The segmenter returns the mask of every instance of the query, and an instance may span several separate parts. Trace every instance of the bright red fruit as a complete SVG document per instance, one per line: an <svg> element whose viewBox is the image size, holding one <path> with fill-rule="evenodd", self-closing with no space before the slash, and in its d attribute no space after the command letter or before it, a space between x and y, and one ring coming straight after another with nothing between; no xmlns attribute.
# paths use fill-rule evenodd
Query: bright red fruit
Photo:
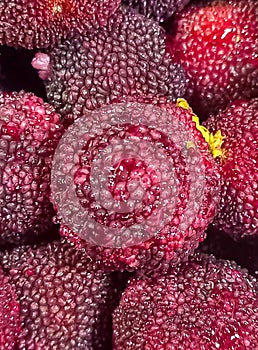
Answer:
<svg viewBox="0 0 258 350"><path fill-rule="evenodd" d="M258 2L254 0L233 0L227 1L221 0L200 1L190 6L175 17L175 21L170 29L172 35L167 38L168 49L172 55L183 67L189 80L189 85L187 93L187 98L190 104L199 117L206 118L211 114L216 114L221 108L225 108L228 103L238 98L249 98L258 96L258 48L257 44L258 36L257 28L258 24Z"/></svg>

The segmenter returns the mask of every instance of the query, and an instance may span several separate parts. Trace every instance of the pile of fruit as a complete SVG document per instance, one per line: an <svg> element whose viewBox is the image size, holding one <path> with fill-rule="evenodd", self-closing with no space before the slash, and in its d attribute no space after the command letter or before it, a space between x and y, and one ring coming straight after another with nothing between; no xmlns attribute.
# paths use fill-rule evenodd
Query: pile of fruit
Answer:
<svg viewBox="0 0 258 350"><path fill-rule="evenodd" d="M218 350L256 350L258 346L258 1L253 0L0 0L0 350Z"/></svg>

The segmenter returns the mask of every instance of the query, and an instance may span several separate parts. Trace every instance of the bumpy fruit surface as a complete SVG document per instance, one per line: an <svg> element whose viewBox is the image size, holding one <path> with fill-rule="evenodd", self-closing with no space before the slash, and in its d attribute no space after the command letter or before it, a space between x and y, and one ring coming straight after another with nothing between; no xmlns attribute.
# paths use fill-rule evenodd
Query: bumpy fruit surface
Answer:
<svg viewBox="0 0 258 350"><path fill-rule="evenodd" d="M191 0L122 0L122 3L136 10L148 18L152 18L159 22L162 22L171 16L178 11L182 10L187 4Z"/></svg>
<svg viewBox="0 0 258 350"><path fill-rule="evenodd" d="M56 153L52 175L52 189L54 193L53 199L58 213L57 217L61 224L60 235L65 236L79 248L85 248L92 258L101 261L103 268L122 269L130 269L146 267L157 268L170 262L175 264L188 257L205 237L204 232L216 213L216 208L219 201L219 173L215 162L211 155L207 144L193 119L192 109L185 109L164 99L154 98L138 98L137 102L115 103L88 113L83 121L79 119L71 126L69 135L61 140ZM79 138L82 147L78 157L75 139ZM66 172L74 167L73 176L68 182ZM78 135L84 127L88 128ZM75 192L69 190L74 186Z"/></svg>
<svg viewBox="0 0 258 350"><path fill-rule="evenodd" d="M52 218L54 214L53 208L49 199L50 193L50 174L53 155L56 147L61 137L63 130L60 120L60 116L56 114L53 108L31 93L22 92L18 93L14 92L9 94L0 93L0 177L1 181L0 190L0 245L4 244L8 242L17 244L21 241L27 241L39 235L52 228Z"/></svg>
<svg viewBox="0 0 258 350"><path fill-rule="evenodd" d="M197 255L178 267L168 270L166 274L150 277L142 276L134 278L130 281L121 298L119 307L115 311L113 317L113 332L114 350L161 349L178 349L182 350L195 349L209 349L213 350L244 349L250 350L258 348L258 315L257 280L249 276L232 262L214 259L214 257Z"/></svg>
<svg viewBox="0 0 258 350"><path fill-rule="evenodd" d="M66 37L72 33L77 32L79 35L87 30L93 30L105 24L109 16L114 13L120 2L120 0L33 0L18 0L12 1L6 0L2 0L0 4L0 43L16 47L21 46L29 49L36 48L40 48L52 46L58 42L62 37Z"/></svg>
<svg viewBox="0 0 258 350"><path fill-rule="evenodd" d="M247 101L236 101L227 109L219 114L218 116L209 118L205 124L211 132L215 132L219 129L224 137L222 147L224 154L220 160L220 169L222 181L221 200L218 212L213 224L216 228L225 232L236 240L249 236L258 236L258 193L257 189L258 179L258 155L257 148L258 126L258 98Z"/></svg>
<svg viewBox="0 0 258 350"><path fill-rule="evenodd" d="M70 40L63 41L52 50L48 50L49 62L46 56L38 54L33 64L44 78L45 73L47 96L49 102L65 117L71 120L76 119L88 111L101 107L116 98L133 94L148 94L154 96L166 96L172 100L183 96L185 92L186 80L183 72L180 66L172 62L169 56L165 51L165 32L157 23L127 9L121 8L109 20L106 26L92 33L80 36L75 36ZM44 62L45 67L41 68L41 62Z"/></svg>
<svg viewBox="0 0 258 350"><path fill-rule="evenodd" d="M96 264L92 263L85 253L76 251L69 244L55 241L46 245L30 248L23 245L1 255L0 259L4 270L9 275L11 285L15 288L20 305L20 316L22 323L22 330L17 349L64 350L87 349L91 350L102 349L111 349L111 340L112 328L111 314L116 302L117 292L111 276L99 270Z"/></svg>
<svg viewBox="0 0 258 350"><path fill-rule="evenodd" d="M257 31L258 21L258 2L254 0L214 0L196 2L177 16L171 28L172 36L168 36L168 48L172 54L183 67L189 79L187 98L190 104L199 117L206 118L211 114L216 114L219 110L224 108L235 99L256 97L258 93L258 48L257 43L258 35Z"/></svg>
<svg viewBox="0 0 258 350"><path fill-rule="evenodd" d="M19 335L21 330L21 323L19 313L19 305L15 291L13 287L10 283L8 277L5 276L1 267L0 270L0 350L12 350L16 349L17 341Z"/></svg>

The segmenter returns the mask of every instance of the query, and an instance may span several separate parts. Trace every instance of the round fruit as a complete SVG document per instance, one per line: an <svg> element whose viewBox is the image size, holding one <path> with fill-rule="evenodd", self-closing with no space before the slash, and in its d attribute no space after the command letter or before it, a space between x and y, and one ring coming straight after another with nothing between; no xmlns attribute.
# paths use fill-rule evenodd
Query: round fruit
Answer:
<svg viewBox="0 0 258 350"><path fill-rule="evenodd" d="M230 235L233 239L237 240L247 236L258 236L258 230L258 154L257 149L258 127L258 98L248 101L236 101L227 109L215 117L209 118L205 124L212 133L220 130L224 138L222 146L224 154L220 159L220 170L222 181L221 196L221 200L218 212L213 224L216 228L225 232Z"/></svg>
<svg viewBox="0 0 258 350"><path fill-rule="evenodd" d="M101 261L103 268L128 269L145 267L154 268L170 262L176 263L188 257L205 237L204 232L216 213L216 208L219 201L219 176L217 166L210 152L209 147L200 130L202 130L190 108L185 109L164 99L146 98L138 98L137 102L115 103L91 112L80 118L70 127L58 146L52 167L52 184L53 200L58 214L57 219L61 223L60 234L65 236L79 248L85 248L92 258Z"/></svg>
<svg viewBox="0 0 258 350"><path fill-rule="evenodd" d="M91 260L85 253L76 251L68 244L59 241L55 241L46 245L42 244L36 247L22 246L1 254L0 258L4 271L9 275L11 284L16 291L20 306L20 316L22 324L22 332L16 349L35 349L54 350L87 349L91 350L104 349L112 349L111 343L112 325L111 316L113 309L117 302L118 293L112 276L99 270L97 264L91 262Z"/></svg>
<svg viewBox="0 0 258 350"><path fill-rule="evenodd" d="M142 14L148 18L152 18L159 22L162 22L171 16L178 11L182 10L187 4L191 0L122 0L122 3L134 9L141 14Z"/></svg>
<svg viewBox="0 0 258 350"><path fill-rule="evenodd" d="M238 268L235 264L228 261L216 260L211 256L196 255L186 263L168 270L166 274L150 277L142 276L131 279L121 298L120 303L113 316L113 338L114 350L167 349L187 350L192 349L207 349L214 350L243 349L250 350L258 348L258 301L257 297L258 287L257 281Z"/></svg>
<svg viewBox="0 0 258 350"><path fill-rule="evenodd" d="M80 36L76 35L71 39L63 41L53 49L43 54L38 54L32 63L35 68L39 69L41 75L45 80L48 101L67 119L71 121L83 115L88 111L101 107L116 98L133 94L148 94L152 96L166 96L172 100L183 96L185 92L186 82L185 76L180 66L173 63L169 56L165 51L165 32L158 24L122 7L109 20L106 26L92 33Z"/></svg>
<svg viewBox="0 0 258 350"><path fill-rule="evenodd" d="M115 12L120 2L120 0L33 0L16 0L12 1L6 0L2 0L0 4L0 44L5 44L16 47L21 46L28 49L48 47L56 44L62 38L64 38L75 32L79 34L85 33L86 30L91 31L105 24L109 16Z"/></svg>
<svg viewBox="0 0 258 350"><path fill-rule="evenodd" d="M173 35L168 37L168 48L173 58L182 65L189 80L187 98L194 111L205 120L210 114L216 114L219 110L225 108L232 100L240 98L249 98L258 96L258 48L257 44L258 36L257 28L258 24L258 2L254 0L211 0L196 2L176 16L172 29Z"/></svg>
<svg viewBox="0 0 258 350"><path fill-rule="evenodd" d="M52 205L49 199L50 195L50 174L53 155L56 147L61 137L63 130L59 116L50 105L44 103L42 99L37 97L31 93L17 92L6 94L0 94L0 177L1 181L0 188L0 246L8 242L17 244L23 241L27 241L33 239L49 230L53 227L52 219L54 212Z"/></svg>

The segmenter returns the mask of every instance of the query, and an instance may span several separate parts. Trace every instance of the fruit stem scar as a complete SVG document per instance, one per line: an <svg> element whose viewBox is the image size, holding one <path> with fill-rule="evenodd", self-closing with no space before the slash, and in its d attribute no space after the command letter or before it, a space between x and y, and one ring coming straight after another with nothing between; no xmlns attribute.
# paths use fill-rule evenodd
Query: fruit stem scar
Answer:
<svg viewBox="0 0 258 350"><path fill-rule="evenodd" d="M220 157L223 158L225 157L225 151L222 147L223 140L226 138L222 135L220 130L219 130L214 134L210 133L208 129L201 125L199 119L197 115L193 114L192 119L195 123L196 125L196 129L201 132L202 135L206 142L208 143L210 151L213 157L216 158ZM177 105L182 108L187 110L191 109L191 108L186 100L182 98L178 98L177 101Z"/></svg>

